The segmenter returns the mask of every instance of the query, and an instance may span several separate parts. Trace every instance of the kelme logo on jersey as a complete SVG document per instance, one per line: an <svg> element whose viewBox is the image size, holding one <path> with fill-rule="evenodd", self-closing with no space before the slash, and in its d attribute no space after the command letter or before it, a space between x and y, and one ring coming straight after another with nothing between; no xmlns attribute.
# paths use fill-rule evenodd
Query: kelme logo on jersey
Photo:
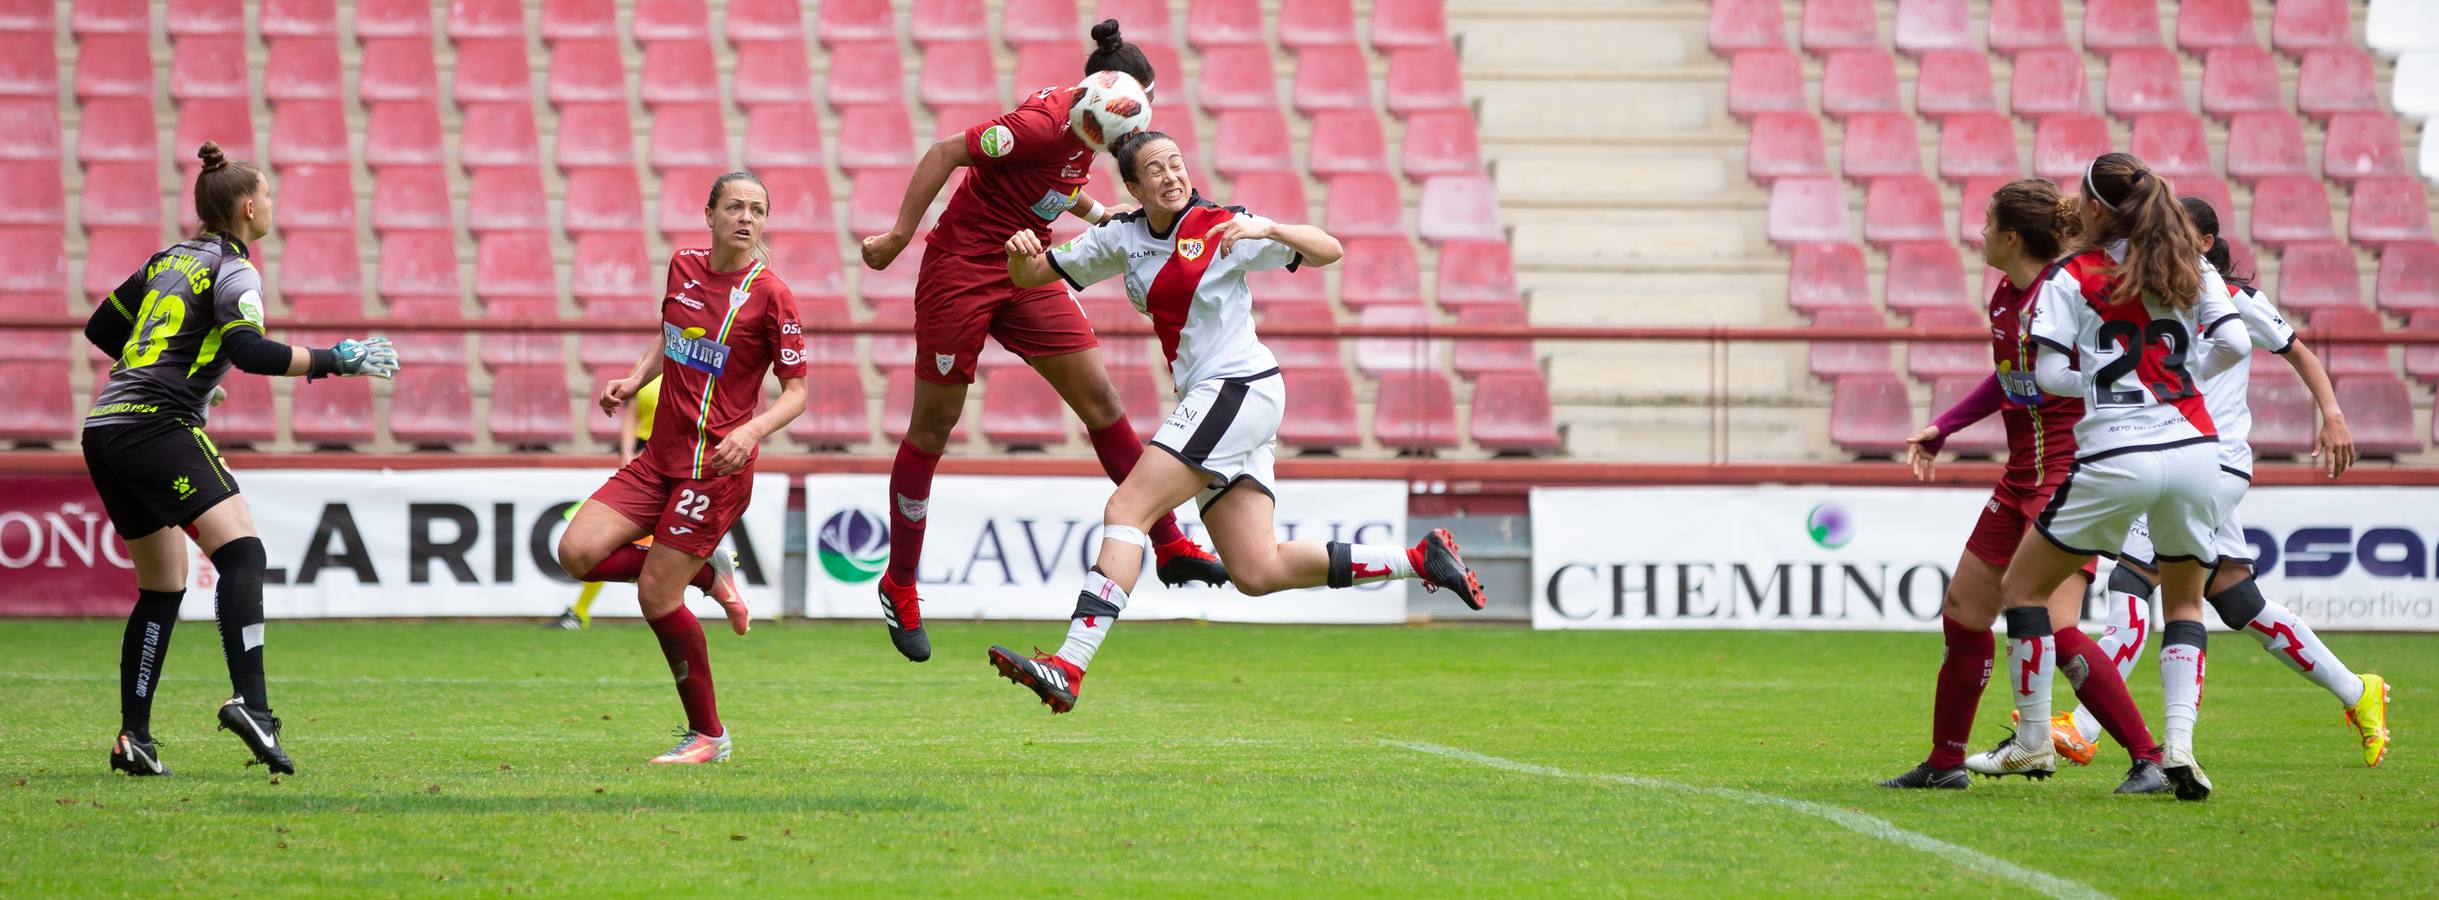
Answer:
<svg viewBox="0 0 2439 900"><path fill-rule="evenodd" d="M1806 527L1808 535L1815 544L1826 549L1839 549L1850 543L1855 538L1855 526L1850 516L1843 508L1833 504L1821 504L1813 507L1808 513Z"/></svg>
<svg viewBox="0 0 2439 900"><path fill-rule="evenodd" d="M888 525L882 518L860 509L850 509L837 512L824 521L816 535L816 554L821 566L832 577L845 583L862 583L878 577L886 567L889 554Z"/></svg>
<svg viewBox="0 0 2439 900"><path fill-rule="evenodd" d="M1076 203L1076 193L1072 192L1063 194L1056 191L1050 191L1031 208L1034 214L1047 221L1055 220Z"/></svg>
<svg viewBox="0 0 2439 900"><path fill-rule="evenodd" d="M1177 249L1178 255L1185 260L1190 261L1198 259L1203 253L1205 249L1205 240L1198 238L1180 240Z"/></svg>
<svg viewBox="0 0 2439 900"><path fill-rule="evenodd" d="M1005 126L993 125L984 130L977 139L977 145L985 155L994 158L1004 157L1013 152L1015 145L1015 138L1012 131Z"/></svg>

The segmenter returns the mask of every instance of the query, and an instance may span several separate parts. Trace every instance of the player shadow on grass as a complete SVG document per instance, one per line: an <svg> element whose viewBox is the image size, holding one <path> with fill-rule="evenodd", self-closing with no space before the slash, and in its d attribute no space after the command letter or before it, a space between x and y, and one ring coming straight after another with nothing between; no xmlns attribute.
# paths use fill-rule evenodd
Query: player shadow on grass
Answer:
<svg viewBox="0 0 2439 900"><path fill-rule="evenodd" d="M473 793L482 787L445 787L436 795L425 788L402 786L376 794L339 796L283 794L246 794L216 798L220 811L232 813L292 814L308 813L456 815L472 813L545 814L575 812L600 813L673 812L762 814L779 813L818 813L945 812L961 808L926 795L795 794L747 795L651 792L612 788L597 795L590 786L572 787L567 795L486 795Z"/></svg>

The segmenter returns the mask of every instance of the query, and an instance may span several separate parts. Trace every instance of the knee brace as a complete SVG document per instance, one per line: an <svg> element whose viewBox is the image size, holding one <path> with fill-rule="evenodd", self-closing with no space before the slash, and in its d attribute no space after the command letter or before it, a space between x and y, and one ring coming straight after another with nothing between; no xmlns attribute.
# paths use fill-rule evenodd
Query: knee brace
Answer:
<svg viewBox="0 0 2439 900"><path fill-rule="evenodd" d="M2267 602L2259 590L2256 578L2248 577L2236 585L2205 598L2227 625L2233 629L2242 629L2261 613Z"/></svg>
<svg viewBox="0 0 2439 900"><path fill-rule="evenodd" d="M2122 562L2114 566L2107 583L2108 590L2134 595L2139 598L2148 598L2155 587L2153 583L2137 569Z"/></svg>

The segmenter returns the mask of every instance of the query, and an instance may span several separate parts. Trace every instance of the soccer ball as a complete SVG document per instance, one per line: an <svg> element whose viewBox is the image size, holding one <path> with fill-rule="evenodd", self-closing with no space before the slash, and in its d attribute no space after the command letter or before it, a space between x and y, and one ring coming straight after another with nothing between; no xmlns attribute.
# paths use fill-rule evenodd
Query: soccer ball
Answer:
<svg viewBox="0 0 2439 900"><path fill-rule="evenodd" d="M1116 71L1103 71L1090 75L1077 85L1084 95L1069 111L1070 121L1074 133L1095 152L1106 152L1109 144L1126 135L1147 128L1151 112L1150 100L1144 89L1131 75Z"/></svg>

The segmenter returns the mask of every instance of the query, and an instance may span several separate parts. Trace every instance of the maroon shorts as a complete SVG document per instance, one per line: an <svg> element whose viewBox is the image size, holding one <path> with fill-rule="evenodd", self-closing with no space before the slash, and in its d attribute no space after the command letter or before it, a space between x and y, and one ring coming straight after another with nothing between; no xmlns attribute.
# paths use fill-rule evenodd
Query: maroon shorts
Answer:
<svg viewBox="0 0 2439 900"><path fill-rule="evenodd" d="M1005 256L967 257L936 250L927 244L919 269L915 300L916 372L924 380L941 384L969 384L974 381L977 362L986 334L1017 355L1028 358L1078 352L1096 347L1098 342L1081 307L1060 282L1029 289L1016 288L1008 277Z"/></svg>
<svg viewBox="0 0 2439 900"><path fill-rule="evenodd" d="M649 456L638 455L588 498L588 502L600 503L636 523L651 528L654 543L698 557L712 556L726 532L741 518L752 497L752 468L727 476L699 480L665 475L649 463Z"/></svg>
<svg viewBox="0 0 2439 900"><path fill-rule="evenodd" d="M1968 539L1966 550L1975 557L2001 570L2008 566L2026 531L2047 505L2055 491L2065 480L2065 473L2048 474L2037 486L2003 479L1988 500ZM2096 574L2096 562L2088 562L2083 570L2086 576Z"/></svg>

